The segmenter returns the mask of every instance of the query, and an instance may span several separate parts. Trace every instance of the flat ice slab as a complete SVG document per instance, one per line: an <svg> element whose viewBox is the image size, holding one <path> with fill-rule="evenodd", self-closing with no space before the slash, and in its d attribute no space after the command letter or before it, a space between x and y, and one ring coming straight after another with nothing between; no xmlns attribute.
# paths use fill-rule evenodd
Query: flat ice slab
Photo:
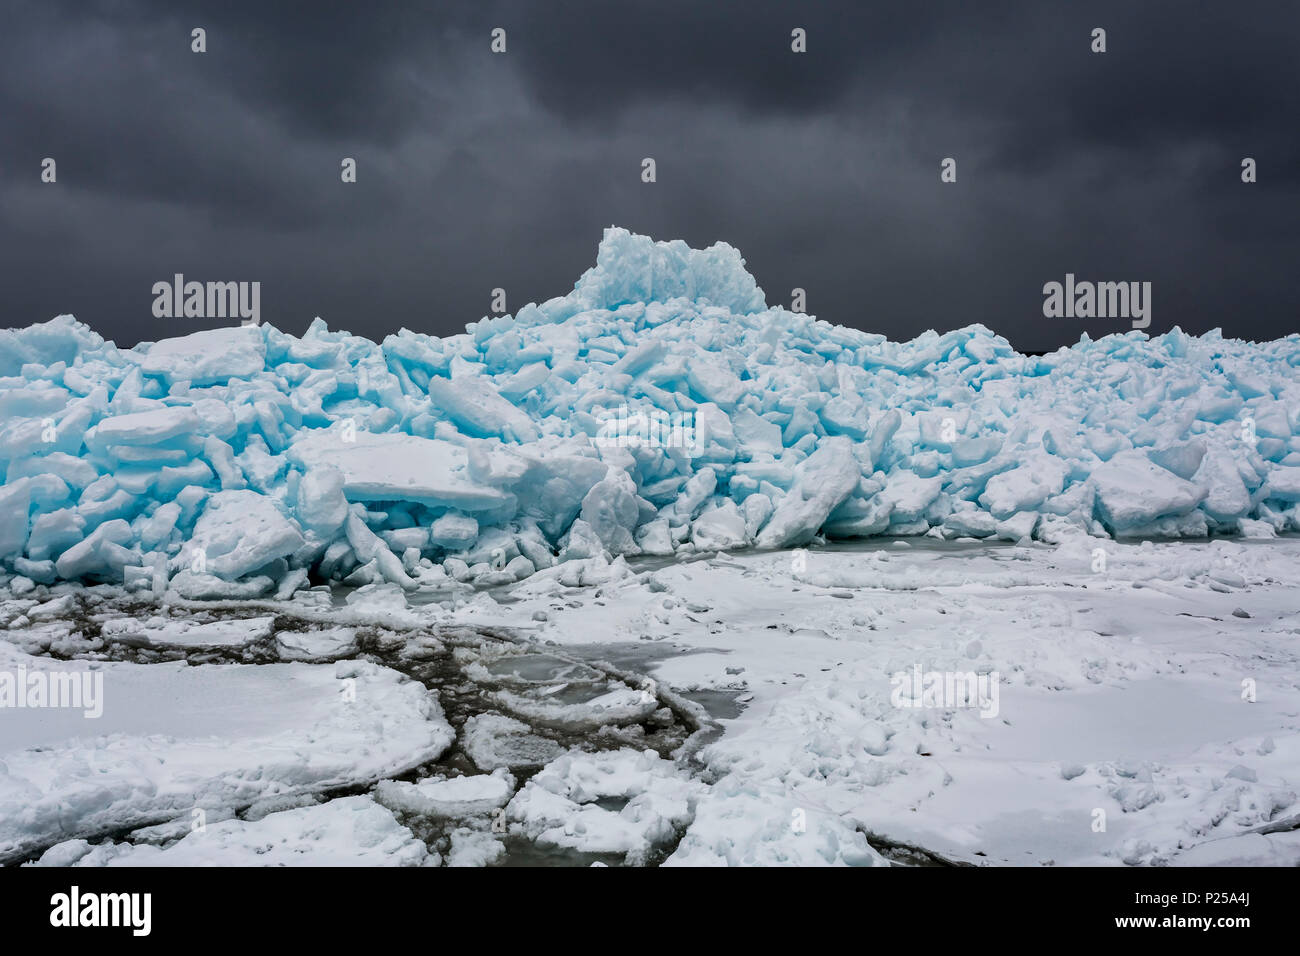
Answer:
<svg viewBox="0 0 1300 956"><path fill-rule="evenodd" d="M468 457L465 448L448 442L399 433L375 434L363 431L355 432L353 440L345 440L341 428L305 435L288 449L289 458L305 468L321 465L333 466L343 473L345 494L352 501L410 501L432 506L452 507L473 511L498 507L510 500L507 494L495 488L473 481L467 473Z"/></svg>
<svg viewBox="0 0 1300 956"><path fill-rule="evenodd" d="M168 846L107 842L93 846L84 840L69 841L51 848L36 862L46 866L149 866L182 867L219 865L226 866L416 866L436 864L437 856L430 854L426 846L369 795L334 799L323 804L273 813L253 823L234 819L207 824Z"/></svg>
<svg viewBox="0 0 1300 956"><path fill-rule="evenodd" d="M0 859L13 860L72 836L85 836L154 823L190 812L195 807L245 806L267 796L310 792L376 780L439 757L454 737L437 701L427 689L396 672L370 663L229 665L98 663L91 665L33 657L0 642L0 671L35 674L88 671L102 675L102 717L88 719L81 708L6 709L0 722Z"/></svg>
<svg viewBox="0 0 1300 956"><path fill-rule="evenodd" d="M209 648L237 648L269 637L273 631L274 616L225 619L204 623L198 623L155 616L141 621L135 618L115 618L104 623L101 632L106 638L131 641L152 646L196 649Z"/></svg>

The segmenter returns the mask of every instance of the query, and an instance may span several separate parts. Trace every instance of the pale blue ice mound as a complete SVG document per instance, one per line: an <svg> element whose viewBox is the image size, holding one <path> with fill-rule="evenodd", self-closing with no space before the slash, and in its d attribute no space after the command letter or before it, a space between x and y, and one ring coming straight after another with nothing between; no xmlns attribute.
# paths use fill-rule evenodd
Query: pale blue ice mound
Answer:
<svg viewBox="0 0 1300 956"><path fill-rule="evenodd" d="M286 594L317 579L418 586L447 580L514 580L561 561L572 584L596 579L616 556L798 546L814 539L887 535L1056 540L1076 534L1176 537L1214 533L1264 535L1300 528L1300 336L1260 344L1173 331L1154 339L1135 331L1029 358L981 325L899 343L768 305L737 251L724 243L697 251L611 228L571 294L469 325L465 334L439 338L405 330L378 344L315 322L300 339L269 326L215 329L122 350L68 316L0 335L0 555L4 578L20 590L66 578L170 589L190 597Z"/></svg>

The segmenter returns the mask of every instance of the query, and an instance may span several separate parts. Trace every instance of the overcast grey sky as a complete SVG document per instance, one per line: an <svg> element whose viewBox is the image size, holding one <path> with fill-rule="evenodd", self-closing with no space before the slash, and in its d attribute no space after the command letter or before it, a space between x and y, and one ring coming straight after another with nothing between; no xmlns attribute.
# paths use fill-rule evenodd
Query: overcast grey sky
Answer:
<svg viewBox="0 0 1300 956"><path fill-rule="evenodd" d="M151 285L181 271L189 280L260 280L263 321L299 333L314 316L376 339L401 327L447 335L488 313L492 288L505 287L510 310L566 292L593 260L602 228L611 224L701 247L722 239L738 247L773 304L801 286L818 317L899 338L981 322L1029 350L1126 329L1123 320L1044 319L1042 285L1072 272L1083 279L1152 281L1152 334L1179 326L1259 339L1300 331L1295 285L1300 261L1300 5L1293 2L807 2L760 0L299 4L9 1L0 31L0 326L23 326L67 311L125 345L219 323L153 318ZM358 183L340 182L342 157L357 158ZM807 29L808 53L791 53L791 28ZM40 183L42 158L56 158L58 183ZM940 183L940 160L957 159L957 183ZM1241 183L1240 161L1256 158L1259 182ZM207 29L207 53L191 53L191 28ZM1090 52L1092 28L1107 29L1107 53ZM507 29L507 53L490 52L490 31ZM658 182L641 183L641 159L656 159Z"/></svg>

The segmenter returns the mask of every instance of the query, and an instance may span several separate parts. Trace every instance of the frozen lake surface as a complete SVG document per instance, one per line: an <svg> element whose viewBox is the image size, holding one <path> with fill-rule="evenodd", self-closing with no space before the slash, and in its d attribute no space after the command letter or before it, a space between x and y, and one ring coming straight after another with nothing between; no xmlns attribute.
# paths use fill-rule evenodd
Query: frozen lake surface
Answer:
<svg viewBox="0 0 1300 956"><path fill-rule="evenodd" d="M1300 540L1266 542L1108 543L1101 569L1091 548L878 540L859 546L615 563L604 583L573 588L548 568L513 586L406 593L391 585L300 592L293 600L162 605L115 588L58 585L0 602L0 670L10 674L101 673L101 717L68 706L0 709L0 852L6 861L100 865L226 863L469 865L845 864L930 863L1067 865L1294 864L1300 861L1300 587ZM899 676L923 672L995 681L997 697L978 706L944 697L900 707Z"/></svg>

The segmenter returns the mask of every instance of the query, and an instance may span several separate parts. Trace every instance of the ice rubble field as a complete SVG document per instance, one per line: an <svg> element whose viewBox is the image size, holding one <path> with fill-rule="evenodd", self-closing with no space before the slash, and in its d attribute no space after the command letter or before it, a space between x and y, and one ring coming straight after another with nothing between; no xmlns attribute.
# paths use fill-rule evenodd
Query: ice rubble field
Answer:
<svg viewBox="0 0 1300 956"><path fill-rule="evenodd" d="M411 589L452 579L516 580L555 563L619 556L806 544L819 532L830 538L894 535L1057 540L1072 532L1140 536L1202 536L1211 531L1257 535L1300 527L1299 336L1260 345L1209 336L1118 334L1039 358L1022 356L981 325L900 344L767 305L736 251L723 243L702 251L609 229L591 268L567 296L471 325L465 334L439 339L404 330L379 344L315 323L301 339L268 327L222 328L120 350L68 316L0 335L1 558L19 585L81 579L169 589L184 597L287 595L313 576L359 584L387 581ZM692 440L637 441L655 413L689 420ZM622 407L631 418L630 439L612 437Z"/></svg>
<svg viewBox="0 0 1300 956"><path fill-rule="evenodd" d="M481 865L502 861L507 840L625 863L881 865L889 860L1059 864L1300 863L1299 539L1280 534L1300 527L1300 443L1296 418L1300 336L1263 344L1139 331L1028 358L980 325L900 344L768 306L736 251L722 244L700 251L611 229L572 293L441 340L405 331L379 344L316 324L300 339L267 327L218 329L121 351L69 317L0 334L0 627L0 672L96 669L105 675L104 718L48 709L0 711L0 860L83 865L234 863ZM460 660L467 686L488 686L489 711L448 721L446 697L371 654L362 630L380 628L413 661L450 628L505 629L530 646L627 668L626 679L561 661L545 679L526 680L489 657ZM1000 712L893 706L889 675L914 668L998 675ZM642 742L685 693L713 703L723 734L702 748L657 753ZM689 424L647 441L647 420ZM208 810L206 830L191 829L193 808Z"/></svg>

